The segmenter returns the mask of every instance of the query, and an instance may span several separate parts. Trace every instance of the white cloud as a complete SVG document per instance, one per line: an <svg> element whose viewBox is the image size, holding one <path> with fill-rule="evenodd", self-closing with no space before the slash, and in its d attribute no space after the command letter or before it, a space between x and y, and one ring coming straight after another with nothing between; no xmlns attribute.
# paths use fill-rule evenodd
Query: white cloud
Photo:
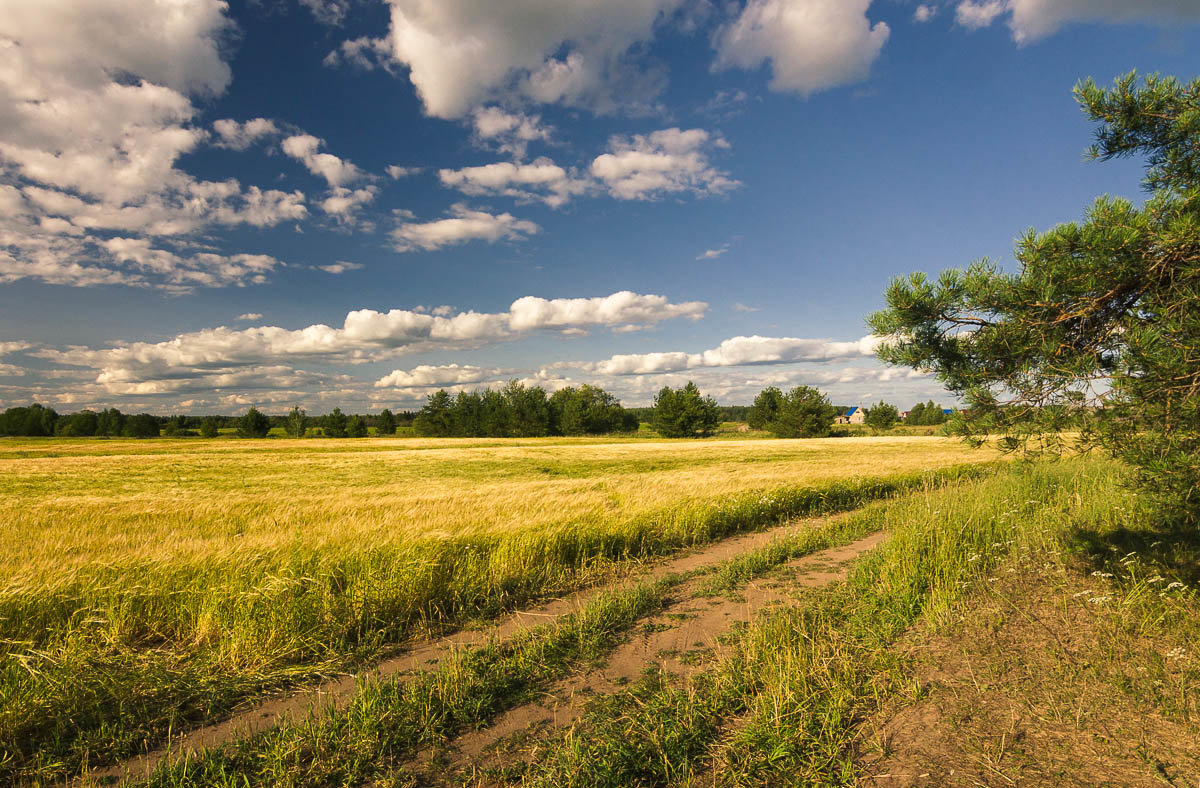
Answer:
<svg viewBox="0 0 1200 788"><path fill-rule="evenodd" d="M921 4L915 9L913 17L915 22L924 23L930 21L936 16L938 9L934 6Z"/></svg>
<svg viewBox="0 0 1200 788"><path fill-rule="evenodd" d="M421 365L407 371L395 370L374 383L375 388L410 388L468 384L494 380L506 373L503 369L485 368L468 365L448 364L450 365Z"/></svg>
<svg viewBox="0 0 1200 788"><path fill-rule="evenodd" d="M418 167L407 167L396 165L389 165L386 169L386 173L394 180L398 180L402 178L421 173L424 168Z"/></svg>
<svg viewBox="0 0 1200 788"><path fill-rule="evenodd" d="M625 55L633 45L651 39L656 23L681 4L681 0L579 0L567 4L558 0L523 0L519 2L481 2L477 0L392 0L389 39L394 59L410 68L409 76L429 115L445 118L461 117L489 97L510 90L541 101L600 107L613 104L615 88L637 86L636 71L632 76Z"/></svg>
<svg viewBox="0 0 1200 788"><path fill-rule="evenodd" d="M553 130L542 125L540 116L530 116L523 113L510 113L497 106L476 108L471 117L474 133L477 140L502 152L508 152L519 159L524 157L529 143L536 141L550 141Z"/></svg>
<svg viewBox="0 0 1200 788"><path fill-rule="evenodd" d="M173 381L231 373L247 368L306 360L349 363L384 359L402 353L475 346L512 339L540 330L570 335L591 327L647 327L672 318L700 319L708 307L702 302L672 303L663 296L622 291L605 297L547 299L529 296L514 301L508 310L499 313L455 312L451 309L378 311L365 309L348 312L340 329L319 323L295 330L274 326L259 326L237 329L223 326L179 335L163 342L133 342L106 349L75 348L38 350L33 354L59 364L96 369L96 383L114 394L175 392Z"/></svg>
<svg viewBox="0 0 1200 788"><path fill-rule="evenodd" d="M532 221L518 219L508 213L494 215L484 211L473 210L461 203L451 206L449 218L424 222L402 221L391 234L394 248L401 253L419 250L432 250L477 240L493 243L503 240L517 241L539 232L541 228Z"/></svg>
<svg viewBox="0 0 1200 788"><path fill-rule="evenodd" d="M986 27L992 24L995 19L1007 10L1007 0L986 0L986 2L977 2L973 0L963 0L956 8L955 16L957 24L972 30Z"/></svg>
<svg viewBox="0 0 1200 788"><path fill-rule="evenodd" d="M717 33L718 67L758 68L764 61L770 60L772 67L771 89L809 95L820 90L860 81L868 76L870 68L879 55L890 34L889 26L882 21L872 25L866 16L871 0L749 0L739 17Z"/></svg>
<svg viewBox="0 0 1200 788"><path fill-rule="evenodd" d="M707 151L713 148L727 148L728 144L719 136L714 136L702 129L681 130L676 127L630 138L613 137L609 145L609 152L595 158L591 166L591 174L601 181L615 198L630 200L647 200L659 198L669 193L688 192L699 194L717 194L734 188L741 184L710 164Z"/></svg>
<svg viewBox="0 0 1200 788"><path fill-rule="evenodd" d="M135 277L150 274L165 282L173 290L184 291L197 287L213 287L231 285L259 284L266 281L266 274L282 264L275 258L268 255L243 254L223 255L207 252L196 253L185 257L164 249L153 247L148 239L115 237L100 243L116 262L131 269Z"/></svg>
<svg viewBox="0 0 1200 788"><path fill-rule="evenodd" d="M340 223L350 225L359 224L357 213L363 206L373 201L379 192L378 187L369 184L361 188L353 189L342 187L333 187L319 205L325 213L333 217ZM364 229L374 228L372 224L363 224Z"/></svg>
<svg viewBox="0 0 1200 788"><path fill-rule="evenodd" d="M735 302L731 308L735 311L746 313L752 313L760 311L759 308L746 305L740 302Z"/></svg>
<svg viewBox="0 0 1200 788"><path fill-rule="evenodd" d="M329 186L336 188L363 178L364 174L357 166L332 154L317 151L325 144L323 140L308 134L297 134L284 139L281 144L281 148L286 155L301 162L310 172L326 180Z"/></svg>
<svg viewBox="0 0 1200 788"><path fill-rule="evenodd" d="M349 0L300 0L301 5L309 9L315 19L320 23L331 26L341 26L349 9Z"/></svg>
<svg viewBox="0 0 1200 788"><path fill-rule="evenodd" d="M1193 0L989 0L983 3L976 0L965 0L956 7L956 20L959 24L972 29L988 26L1003 14L1009 14L1008 23L1017 42L1029 42L1051 35L1067 23L1078 22L1109 23L1149 23L1153 24L1192 23L1200 21L1200 5Z"/></svg>
<svg viewBox="0 0 1200 788"><path fill-rule="evenodd" d="M260 140L277 136L280 132L273 121L260 117L241 123L231 119L220 119L213 122L213 128L219 137L216 146L240 151L245 150Z"/></svg>
<svg viewBox="0 0 1200 788"><path fill-rule="evenodd" d="M263 315L262 313L250 312L252 313L246 313L239 315L237 319L240 321L256 321L262 319Z"/></svg>
<svg viewBox="0 0 1200 788"><path fill-rule="evenodd" d="M872 357L879 341L874 337L868 336L856 341L842 342L830 340L763 336L737 336L726 340L715 348L696 353L678 351L615 355L605 361L572 363L568 366L577 366L589 372L604 375L641 375L655 373L679 372L701 368L780 364L826 361L840 359Z"/></svg>
<svg viewBox="0 0 1200 788"><path fill-rule="evenodd" d="M695 258L698 261L715 259L723 255L729 251L731 245L727 243L716 248L707 250L703 252Z"/></svg>
<svg viewBox="0 0 1200 788"><path fill-rule="evenodd" d="M367 35L359 38L342 42L338 48L330 52L323 60L323 64L331 67L339 65L343 62L368 70L380 67L390 71L390 62L391 48L387 38L374 38Z"/></svg>
<svg viewBox="0 0 1200 788"><path fill-rule="evenodd" d="M349 271L362 269L364 265L346 261L338 261L330 264L316 266L317 269L333 275L339 275Z"/></svg>
<svg viewBox="0 0 1200 788"><path fill-rule="evenodd" d="M176 288L177 278L156 282L152 270L130 271L103 248L107 233L176 236L192 233L214 223L267 225L306 217L303 193L244 188L234 179L218 182L199 181L176 167L178 159L214 139L214 133L192 125L196 110L190 98L220 95L232 78L221 54L221 42L232 28L223 0L198 0L186 3L143 0L115 3L54 0L8 4L0 18L0 107L6 108L0 123L0 243L0 276L6 281L25 277L69 285L130 284ZM261 119L240 126L221 125L215 132L216 145L241 144L246 135L264 131ZM229 283L229 275L217 270L209 276L186 274L192 282ZM227 267L229 257L191 256L191 260Z"/></svg>
<svg viewBox="0 0 1200 788"><path fill-rule="evenodd" d="M492 194L530 200L540 200L552 207L560 207L565 204L574 196L585 193L592 183L574 172L568 172L544 156L528 164L501 162L455 170L443 169L439 171L439 178L444 186L458 189L466 194L475 196Z"/></svg>
<svg viewBox="0 0 1200 788"><path fill-rule="evenodd" d="M18 352L32 348L34 344L23 341L0 341L0 356Z"/></svg>

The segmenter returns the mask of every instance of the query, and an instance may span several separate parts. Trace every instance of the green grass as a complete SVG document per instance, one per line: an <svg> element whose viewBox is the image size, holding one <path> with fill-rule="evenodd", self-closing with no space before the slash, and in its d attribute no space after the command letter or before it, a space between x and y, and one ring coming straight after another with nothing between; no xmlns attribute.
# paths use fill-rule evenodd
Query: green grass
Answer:
<svg viewBox="0 0 1200 788"><path fill-rule="evenodd" d="M267 733L241 741L234 747L216 749L160 766L150 778L131 782L132 786L172 787L251 784L329 786L379 781L390 784L412 778L405 766L419 750L430 751L445 746L455 735L490 722L499 713L527 701L575 668L606 655L638 621L662 609L676 586L690 575L676 574L623 591L602 593L579 613L528 632L507 643L492 643L484 648L457 653L440 668L410 680L403 678L367 685L344 710L323 713L319 718L279 726ZM755 572L747 572L742 557L725 560L710 570L694 572L730 591L771 565L849 541L880 526L884 504L874 504L863 511L811 523L767 549L756 553Z"/></svg>
<svg viewBox="0 0 1200 788"><path fill-rule="evenodd" d="M894 691L906 681L903 664L889 649L899 636L920 620L937 624L1013 553L1036 554L1046 561L1071 561L1081 532L1114 535L1133 528L1152 540L1150 521L1121 483L1122 471L1109 463L1073 461L1048 466L1022 467L961 487L930 492L886 505L883 522L891 535L888 541L858 562L847 581L798 605L768 611L733 636L727 654L688 685L654 672L626 692L598 699L581 723L540 753L537 764L507 777L533 786L804 785L851 785L858 770L851 756L857 721L875 705L881 692ZM1145 591L1146 578L1125 569L1120 596L1132 619L1175 641L1200 635L1195 592L1163 596ZM1184 713L1177 696L1196 683L1176 682L1156 699L1161 709ZM1152 674L1138 694L1154 698ZM761 560L778 558L775 547L765 550ZM1198 552L1193 536L1189 553L1194 561ZM893 678L881 686L880 675Z"/></svg>

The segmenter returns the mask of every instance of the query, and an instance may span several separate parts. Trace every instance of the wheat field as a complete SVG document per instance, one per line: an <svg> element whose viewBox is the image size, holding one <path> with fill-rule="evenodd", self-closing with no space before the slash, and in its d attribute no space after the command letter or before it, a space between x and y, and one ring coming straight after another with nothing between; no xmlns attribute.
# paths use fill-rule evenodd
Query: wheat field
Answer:
<svg viewBox="0 0 1200 788"><path fill-rule="evenodd" d="M954 475L996 456L938 437L867 437L814 440L639 441L627 439L439 440L0 440L0 538L6 546L0 560L0 775L50 778L146 749L174 728L210 719L264 692L314 680L375 659L406 639L594 581L625 564L802 514L836 510L921 485L931 471Z"/></svg>

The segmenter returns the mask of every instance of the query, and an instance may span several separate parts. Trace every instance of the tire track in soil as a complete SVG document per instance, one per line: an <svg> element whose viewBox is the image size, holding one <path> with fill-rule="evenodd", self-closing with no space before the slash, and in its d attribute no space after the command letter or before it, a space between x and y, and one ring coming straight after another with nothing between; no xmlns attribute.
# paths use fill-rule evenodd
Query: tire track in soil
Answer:
<svg viewBox="0 0 1200 788"><path fill-rule="evenodd" d="M492 751L506 739L532 730L538 734L568 726L581 716L586 701L595 695L615 692L641 676L647 667L655 664L684 679L702 669L708 660L688 661L684 655L696 649L720 650L718 639L736 622L747 622L766 605L793 601L788 591L797 588L821 588L845 577L852 561L881 544L887 534L878 532L845 545L810 554L780 565L772 574L791 574L784 580L764 578L750 581L740 592L740 599L696 597L696 581L687 582L680 590L680 600L647 620L648 629L614 650L603 667L572 676L552 688L538 701L510 710L485 729L465 734L451 742L446 768L437 770L449 782L457 784L451 775L480 777L480 770L508 765L503 756ZM432 763L433 753L426 753L414 763L423 770Z"/></svg>
<svg viewBox="0 0 1200 788"><path fill-rule="evenodd" d="M145 777L163 760L197 753L201 750L224 746L236 740L329 708L343 709L357 691L360 682L384 679L436 667L440 660L456 650L484 645L491 639L503 639L577 611L602 592L707 567L760 547L787 533L813 524L847 516L855 510L831 515L794 520L773 528L732 537L669 559L656 561L644 569L635 569L611 582L588 587L533 608L516 612L491 625L463 630L448 636L416 645L361 672L322 683L314 687L269 699L220 721L191 729L154 751L131 758L114 765L89 771L67 781L74 788L114 779ZM832 551L825 551L808 557L813 559Z"/></svg>

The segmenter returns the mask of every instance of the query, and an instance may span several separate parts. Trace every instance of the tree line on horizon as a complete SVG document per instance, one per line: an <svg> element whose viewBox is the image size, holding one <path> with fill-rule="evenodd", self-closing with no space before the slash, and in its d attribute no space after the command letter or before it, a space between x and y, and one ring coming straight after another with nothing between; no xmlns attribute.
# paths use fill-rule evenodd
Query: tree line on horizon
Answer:
<svg viewBox="0 0 1200 788"><path fill-rule="evenodd" d="M273 429L282 429L288 436L367 437L373 427L377 436L394 435L400 427L412 427L414 434L431 437L521 437L595 435L636 432L641 422L649 424L663 437L705 437L714 433L721 422L742 422L780 437L823 437L831 434L833 419L849 410L849 406L834 406L818 389L802 386L785 393L773 386L761 391L751 406L719 406L691 382L678 389L663 387L648 408L624 408L612 393L588 384L561 389L551 394L538 386L528 387L513 380L501 390L465 391L452 395L443 389L430 395L420 411L394 413L388 408L377 414L345 414L336 406L330 413L313 417L297 406L285 415L266 415L253 406L242 416L210 416L126 414L115 408L60 415L52 408L37 404L9 408L0 415L0 436L119 437L216 437L222 429L234 429L239 437L266 438ZM917 403L902 422L911 425L938 425L948 420L941 406L931 402ZM892 405L880 403L866 410L868 426L884 431L902 420Z"/></svg>

